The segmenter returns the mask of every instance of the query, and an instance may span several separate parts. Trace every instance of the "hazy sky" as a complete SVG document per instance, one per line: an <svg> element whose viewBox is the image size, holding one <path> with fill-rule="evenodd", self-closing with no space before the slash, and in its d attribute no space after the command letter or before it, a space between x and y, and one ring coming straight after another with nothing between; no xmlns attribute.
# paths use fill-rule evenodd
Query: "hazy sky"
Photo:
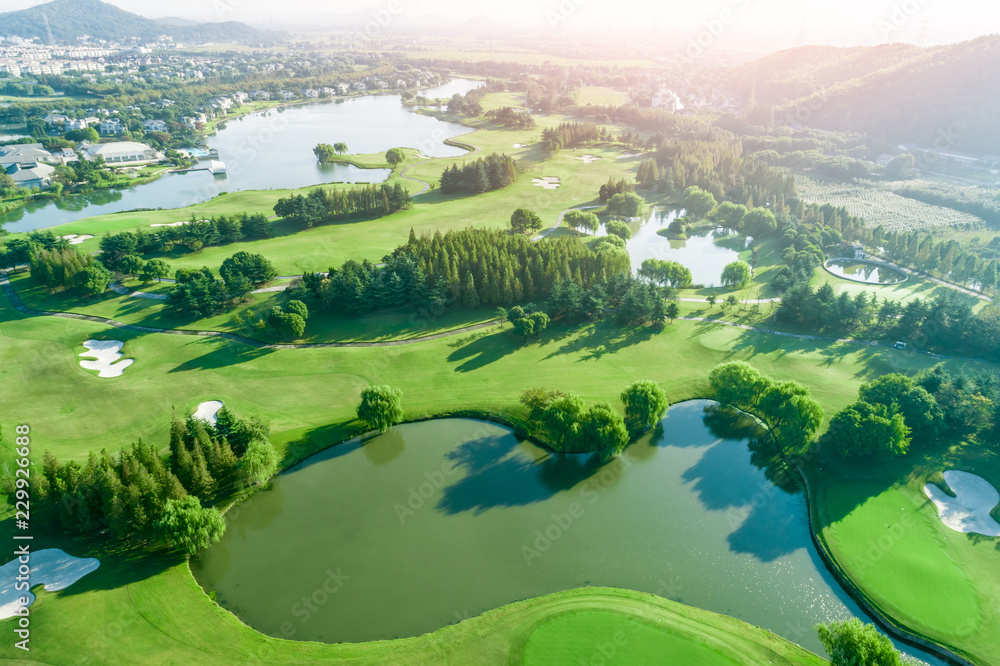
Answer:
<svg viewBox="0 0 1000 666"><path fill-rule="evenodd" d="M112 4L147 17L178 16L205 21L237 20L259 25L317 24L336 15L363 10L374 12L395 10L400 26L421 15L447 15L460 19L481 15L528 28L572 31L613 26L620 29L632 26L655 29L685 41L725 22L721 35L713 38L720 43L745 44L755 38L783 43L870 44L898 41L928 44L955 42L1000 31L1000 3L995 0L779 0L531 0L501 0L488 3L474 0L371 0L367 2L350 2L343 0L174 0L156 4L145 0L112 0ZM38 0L0 0L0 10L6 11L41 4Z"/></svg>

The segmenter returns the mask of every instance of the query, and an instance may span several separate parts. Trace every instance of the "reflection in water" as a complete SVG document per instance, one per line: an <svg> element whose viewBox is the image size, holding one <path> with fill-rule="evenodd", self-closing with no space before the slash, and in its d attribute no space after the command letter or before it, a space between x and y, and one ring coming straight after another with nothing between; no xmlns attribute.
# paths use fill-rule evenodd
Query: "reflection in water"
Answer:
<svg viewBox="0 0 1000 666"><path fill-rule="evenodd" d="M757 429L750 418L702 400L672 406L663 422L607 465L588 454L555 454L516 439L509 429L475 420L447 419L398 426L385 439L335 446L274 479L274 489L245 501L220 543L205 551L191 566L204 588L218 591L220 601L251 626L275 637L291 621L295 640L359 641L418 635L454 623L456 610L464 618L522 599L586 585L619 587L675 596L695 606L730 615L771 630L818 652L822 649L809 626L862 613L826 572L813 549L802 494L785 494L769 482L774 466L764 450L748 452L747 441ZM331 569L350 578L304 621L290 611L321 584Z"/></svg>
<svg viewBox="0 0 1000 666"><path fill-rule="evenodd" d="M681 211L655 208L649 218L632 225L633 237L626 243L632 262L633 270L637 271L645 259L659 259L679 262L691 270L693 283L708 286L714 286L720 283L722 271L727 264L739 259L738 252L745 248L746 238L739 236L732 236L721 230L705 232L701 235L691 235L685 240L671 239L656 233L678 217Z"/></svg>
<svg viewBox="0 0 1000 666"><path fill-rule="evenodd" d="M839 276L861 281L871 284L895 284L905 280L906 276L893 269L875 264L846 259L835 259L827 262L826 267L832 273Z"/></svg>

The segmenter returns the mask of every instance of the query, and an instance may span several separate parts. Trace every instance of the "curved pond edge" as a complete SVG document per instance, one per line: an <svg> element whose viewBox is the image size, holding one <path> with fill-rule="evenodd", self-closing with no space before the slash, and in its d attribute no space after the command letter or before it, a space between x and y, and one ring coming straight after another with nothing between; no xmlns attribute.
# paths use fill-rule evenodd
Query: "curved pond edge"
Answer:
<svg viewBox="0 0 1000 666"><path fill-rule="evenodd" d="M987 662L972 660L963 656L966 652L954 646L937 642L902 625L888 614L853 581L831 553L821 534L815 529L820 522L817 513L817 499L813 494L808 476L798 463L786 459L788 468L794 470L803 490L810 537L825 567L844 590L884 631L906 644L919 649L956 666L981 666ZM588 452L557 451L551 445L529 433L527 422L491 411L476 409L464 409L423 415L401 421L398 425L410 424L442 419L472 419L493 423L510 429L518 441L528 441L551 453L581 454ZM292 471L311 457L336 446L356 441L360 443L382 434L375 430L367 430L295 458L275 476ZM191 569L191 555L186 555L185 565L192 581L209 601L235 618L241 624L262 635L267 636L244 622L239 616L210 598ZM478 618L497 612L509 606L575 590L623 590L627 592L639 592L622 588L607 588L586 586L512 602L484 612ZM692 397L670 404L669 408L690 402L713 402L746 414L765 427L761 419L753 414L722 403L712 397ZM259 492L259 488L249 492L241 493L220 509L223 514ZM423 635L432 634L455 625L447 625ZM732 619L739 620L724 614L717 614ZM391 640L407 640L411 637Z"/></svg>
<svg viewBox="0 0 1000 666"><path fill-rule="evenodd" d="M817 513L818 498L814 497L809 482L808 476L799 464L790 464L789 468L794 469L805 489L809 530L814 545L827 569L850 597L873 618L878 626L904 643L925 651L949 663L959 666L979 666L987 662L971 660L961 655L968 654L975 659L976 656L952 645L941 643L911 630L898 622L880 607L877 602L866 593L853 581L830 551L822 535L816 528L821 522Z"/></svg>
<svg viewBox="0 0 1000 666"><path fill-rule="evenodd" d="M824 261L822 265L824 269L831 275L837 278L852 282L863 284L873 287L888 286L896 286L907 282L909 278L908 274L896 267L888 263L876 260L868 259L855 259L847 257L833 257ZM895 282L871 282L835 273L829 268L829 264L835 261L848 261L854 263L858 263L867 264L891 270L903 276L903 279Z"/></svg>

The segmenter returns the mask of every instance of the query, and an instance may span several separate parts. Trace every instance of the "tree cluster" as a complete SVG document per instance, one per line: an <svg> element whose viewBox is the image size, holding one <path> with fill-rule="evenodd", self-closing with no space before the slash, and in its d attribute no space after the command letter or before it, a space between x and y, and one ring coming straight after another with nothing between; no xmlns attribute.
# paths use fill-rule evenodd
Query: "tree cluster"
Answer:
<svg viewBox="0 0 1000 666"><path fill-rule="evenodd" d="M634 191L634 185L624 178L616 181L610 176L608 182L600 186L599 191L599 200L602 204L606 203L614 196L618 194L622 194Z"/></svg>
<svg viewBox="0 0 1000 666"><path fill-rule="evenodd" d="M542 133L542 145L544 153L548 158L564 148L574 147L607 139L606 129L590 123L570 122L564 122L553 128L545 128Z"/></svg>
<svg viewBox="0 0 1000 666"><path fill-rule="evenodd" d="M29 260L30 273L35 282L51 290L76 290L86 296L96 296L105 292L113 277L101 262L90 256L81 254L74 248L69 247L48 249L38 248L31 253Z"/></svg>
<svg viewBox="0 0 1000 666"><path fill-rule="evenodd" d="M536 125L534 119L529 112L512 108L508 106L490 110L483 114L497 124L509 129L533 129Z"/></svg>
<svg viewBox="0 0 1000 666"><path fill-rule="evenodd" d="M259 254L252 254L242 251L225 260L220 270L223 280L217 280L209 267L198 269L178 269L175 274L176 283L168 295L168 304L178 311L203 316L226 309L234 303L247 297L256 285L270 280L277 276L277 271L266 258Z"/></svg>
<svg viewBox="0 0 1000 666"><path fill-rule="evenodd" d="M516 161L508 155L494 153L469 163L465 163L460 167L454 164L444 170L440 180L440 188L443 193L451 193L460 192L476 194L504 188L514 183L518 175Z"/></svg>
<svg viewBox="0 0 1000 666"><path fill-rule="evenodd" d="M822 421L823 411L807 389L795 381L775 381L765 376L744 361L733 361L716 366L710 373L709 380L714 396L720 403L734 407L755 416L766 425L775 441L786 454L796 454L804 452L813 442L813 438Z"/></svg>
<svg viewBox="0 0 1000 666"><path fill-rule="evenodd" d="M307 195L298 194L288 198L281 198L274 207L275 214L294 223L307 228L322 224L353 218L364 218L385 216L408 207L410 202L409 195L404 187L399 183L391 185L383 183L379 185L371 184L364 187L355 187L340 189L316 188Z"/></svg>

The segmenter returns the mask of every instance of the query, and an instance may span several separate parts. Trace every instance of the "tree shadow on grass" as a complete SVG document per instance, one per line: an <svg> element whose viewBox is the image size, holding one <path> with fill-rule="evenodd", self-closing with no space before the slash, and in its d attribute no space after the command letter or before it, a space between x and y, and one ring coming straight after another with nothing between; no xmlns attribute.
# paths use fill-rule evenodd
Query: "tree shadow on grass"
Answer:
<svg viewBox="0 0 1000 666"><path fill-rule="evenodd" d="M256 360L275 352L276 350L256 347L230 340L214 338L195 337L191 338L201 344L214 344L214 348L203 354L192 358L172 368L167 372L174 373L198 370L214 369Z"/></svg>
<svg viewBox="0 0 1000 666"><path fill-rule="evenodd" d="M602 466L596 457L589 454L548 454L536 460L510 434L501 434L461 444L445 456L465 473L462 478L445 488L436 508L451 515L471 511L477 514L490 509L523 506L547 500L558 493L572 488L594 474Z"/></svg>
<svg viewBox="0 0 1000 666"><path fill-rule="evenodd" d="M509 332L505 331L476 337L459 348L448 356L447 361L452 362L465 361L455 368L454 372L469 372L479 369L499 360L514 351L518 339Z"/></svg>
<svg viewBox="0 0 1000 666"><path fill-rule="evenodd" d="M581 354L580 360L598 360L608 354L613 354L621 350L647 341L657 334L656 330L649 326L637 327L614 328L611 323L603 323L587 328L579 335L570 339L564 344L549 354L545 360L561 355L572 354Z"/></svg>

